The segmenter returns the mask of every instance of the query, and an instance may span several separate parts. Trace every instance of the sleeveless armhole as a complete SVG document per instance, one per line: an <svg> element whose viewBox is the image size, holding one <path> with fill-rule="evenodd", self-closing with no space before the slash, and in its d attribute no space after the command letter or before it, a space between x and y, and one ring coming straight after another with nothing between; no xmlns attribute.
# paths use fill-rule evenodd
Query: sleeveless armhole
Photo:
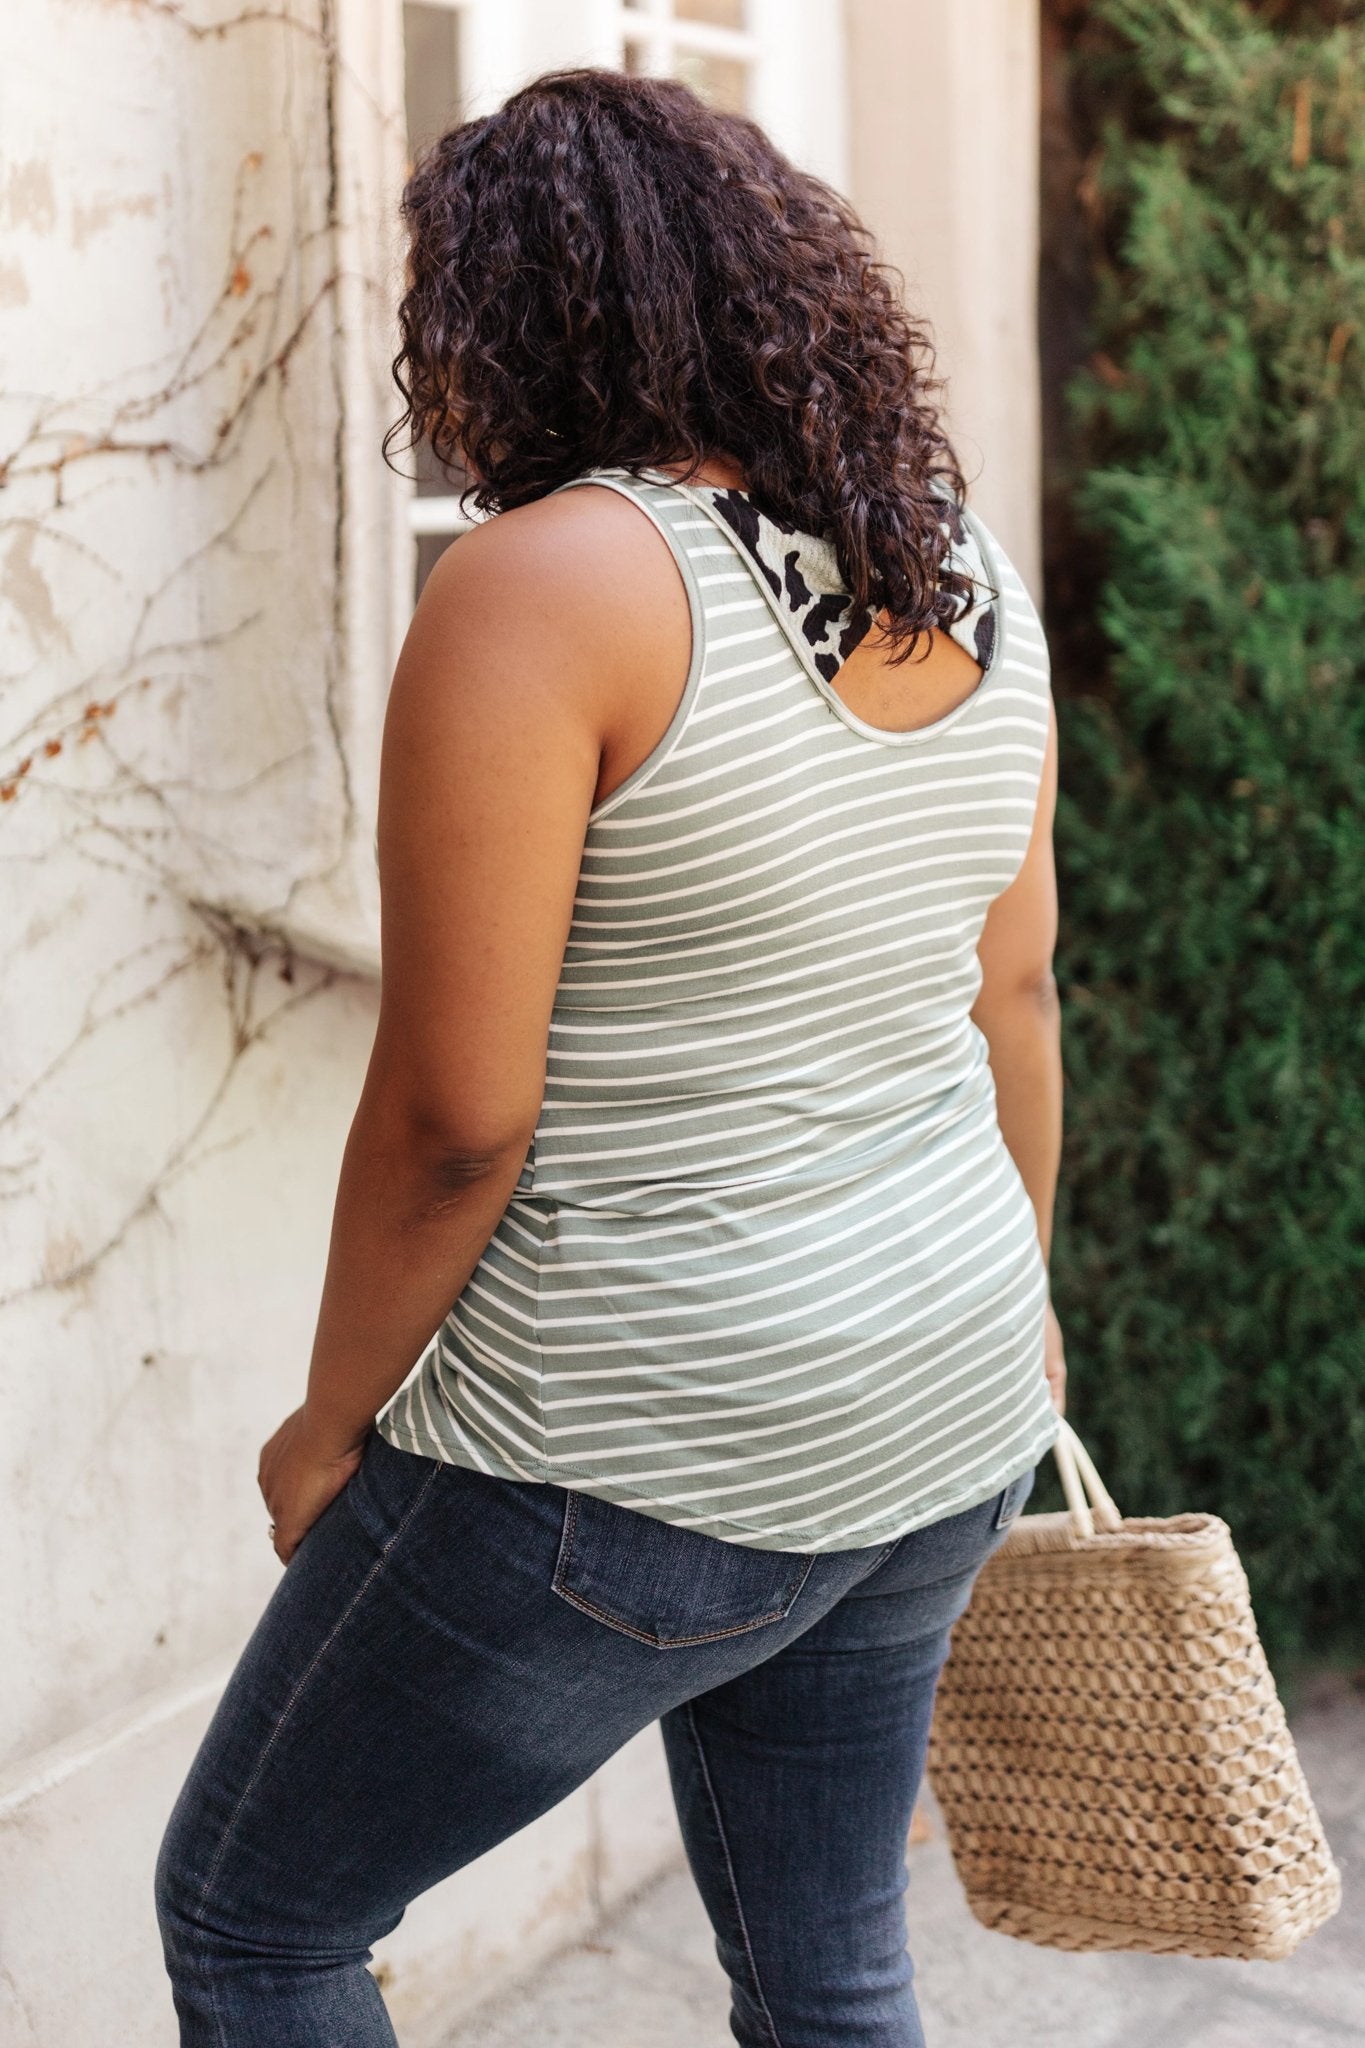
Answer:
<svg viewBox="0 0 1365 2048"><path fill-rule="evenodd" d="M689 720L698 692L705 659L704 614L694 568L686 551L655 507L625 479L594 473L556 487L557 491L592 486L613 490L630 501L649 519L666 543L682 579L688 602L691 633L690 659L682 694L666 729L647 757L607 796L588 813L589 828L612 812L625 798L646 784L676 746Z"/></svg>

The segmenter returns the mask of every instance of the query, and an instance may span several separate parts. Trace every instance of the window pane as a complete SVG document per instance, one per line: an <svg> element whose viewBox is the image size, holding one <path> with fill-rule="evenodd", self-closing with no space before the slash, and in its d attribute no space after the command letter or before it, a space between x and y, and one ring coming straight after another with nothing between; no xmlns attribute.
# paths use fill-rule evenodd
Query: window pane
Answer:
<svg viewBox="0 0 1365 2048"><path fill-rule="evenodd" d="M460 48L461 16L450 8L411 1L403 6L405 58L405 91L409 160L415 160L421 152L464 118L461 103Z"/></svg>
<svg viewBox="0 0 1365 2048"><path fill-rule="evenodd" d="M645 76L650 75L651 68L649 64L647 46L639 42L627 40L624 46L623 59L623 68L628 76Z"/></svg>
<svg viewBox="0 0 1365 2048"><path fill-rule="evenodd" d="M423 442L409 452L406 467L409 474L415 474L417 500L457 499L468 478L461 467L446 472L437 463L427 443ZM415 597L419 596L427 576L452 539L450 532L418 533L415 539ZM461 517L457 506L451 507L454 518Z"/></svg>
<svg viewBox="0 0 1365 2048"><path fill-rule="evenodd" d="M674 13L678 19L703 22L719 27L741 29L745 27L745 0L675 0Z"/></svg>
<svg viewBox="0 0 1365 2048"><path fill-rule="evenodd" d="M675 74L718 110L739 113L747 111L748 66L736 60L703 53L678 51L675 63Z"/></svg>
<svg viewBox="0 0 1365 2048"><path fill-rule="evenodd" d="M449 8L410 0L402 9L405 59L405 98L409 161L413 160L464 117L460 63L461 15ZM437 465L425 441L407 452L401 466L416 477L416 496L420 499L458 495L463 478L446 474ZM416 597L439 556L451 542L448 534L417 535L414 546Z"/></svg>
<svg viewBox="0 0 1365 2048"><path fill-rule="evenodd" d="M415 474L417 495L421 497L442 497L458 495L468 479L462 469L446 471L438 465L428 443L424 441L408 454L409 473Z"/></svg>
<svg viewBox="0 0 1365 2048"><path fill-rule="evenodd" d="M444 535L422 535L416 539L416 557L414 601L420 597L424 584L438 560L448 547L453 544L453 537Z"/></svg>

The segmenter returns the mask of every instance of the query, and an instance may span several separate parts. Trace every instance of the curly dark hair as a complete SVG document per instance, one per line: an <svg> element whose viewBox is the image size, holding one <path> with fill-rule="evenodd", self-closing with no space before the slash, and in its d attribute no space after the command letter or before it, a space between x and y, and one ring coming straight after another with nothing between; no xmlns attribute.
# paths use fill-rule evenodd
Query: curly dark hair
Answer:
<svg viewBox="0 0 1365 2048"><path fill-rule="evenodd" d="M713 110L681 82L586 68L545 74L512 96L499 111L451 130L419 161L402 196L410 259L394 375L406 405L384 445L425 440L443 468L467 471L466 494L485 512L522 506L588 469L686 464L689 477L711 456L733 457L757 508L793 529L827 537L858 609L882 613L897 661L906 659L925 630L951 622L970 601L970 586L945 559L966 487L940 422L929 335L903 309L895 274L875 259L870 234L836 191L790 164L752 120Z"/></svg>

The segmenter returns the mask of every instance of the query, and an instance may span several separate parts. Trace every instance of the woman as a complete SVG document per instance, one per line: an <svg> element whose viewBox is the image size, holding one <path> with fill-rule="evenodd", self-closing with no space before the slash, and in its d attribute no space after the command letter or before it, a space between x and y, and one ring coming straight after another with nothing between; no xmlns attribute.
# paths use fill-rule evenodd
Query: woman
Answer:
<svg viewBox="0 0 1365 2048"><path fill-rule="evenodd" d="M236 1670L163 1844L157 1900L185 2043L373 2048L394 2038L366 1957L414 1896L559 1801L639 1729L660 1718L683 1834L731 1982L738 2041L768 2048L919 2042L903 1918L904 1851L947 1634L1054 1434L1063 1365L1045 1279L1060 1109L1050 829L1056 754L1040 628L1019 580L963 498L926 375L928 357L843 201L784 161L751 123L710 112L682 86L584 70L545 78L439 143L405 193L411 259L396 369L410 426L498 513L443 555L424 592L394 679L382 757L383 996L374 1052L344 1159L307 1397L264 1447L259 1474L285 1576Z"/></svg>

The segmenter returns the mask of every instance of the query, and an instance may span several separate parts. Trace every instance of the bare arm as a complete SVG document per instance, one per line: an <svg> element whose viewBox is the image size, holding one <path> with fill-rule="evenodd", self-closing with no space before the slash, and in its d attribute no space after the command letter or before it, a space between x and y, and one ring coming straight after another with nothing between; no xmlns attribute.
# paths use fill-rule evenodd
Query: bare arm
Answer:
<svg viewBox="0 0 1365 2048"><path fill-rule="evenodd" d="M306 1400L262 1450L261 1487L276 1523L276 1549L284 1560L356 1467L376 1415L390 1400L465 1286L513 1192L537 1120L543 1092L548 1031L602 752L605 709L619 675L652 655L633 641L631 620L647 610L623 599L624 627L602 586L603 521L625 593L633 590L631 549L662 546L624 501L586 509L580 492L489 522L449 550L427 585L398 665L386 718L378 820L384 980L376 1041L343 1160Z"/></svg>
<svg viewBox="0 0 1365 2048"><path fill-rule="evenodd" d="M983 982L972 1015L987 1040L1002 1134L1034 1207L1044 1259L1049 1257L1062 1131L1062 1073L1059 1006L1052 968L1059 917L1052 834L1057 785L1057 730L1052 713L1034 827L1025 859L1013 882L991 906L978 946ZM1065 1369L1060 1332L1049 1307L1046 1355L1048 1375L1059 1410L1064 1402Z"/></svg>

